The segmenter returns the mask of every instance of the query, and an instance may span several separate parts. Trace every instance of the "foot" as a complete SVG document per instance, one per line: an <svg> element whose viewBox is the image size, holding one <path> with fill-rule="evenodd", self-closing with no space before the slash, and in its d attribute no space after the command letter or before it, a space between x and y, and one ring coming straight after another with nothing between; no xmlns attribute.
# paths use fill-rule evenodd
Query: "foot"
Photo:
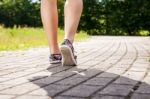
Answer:
<svg viewBox="0 0 150 99"><path fill-rule="evenodd" d="M50 64L57 64L61 63L62 58L61 54L51 54L49 58Z"/></svg>
<svg viewBox="0 0 150 99"><path fill-rule="evenodd" d="M60 49L62 56L62 65L65 66L76 66L77 65L77 61L76 60L77 56L74 55L74 49L72 43L67 39L66 38L62 44L61 43Z"/></svg>

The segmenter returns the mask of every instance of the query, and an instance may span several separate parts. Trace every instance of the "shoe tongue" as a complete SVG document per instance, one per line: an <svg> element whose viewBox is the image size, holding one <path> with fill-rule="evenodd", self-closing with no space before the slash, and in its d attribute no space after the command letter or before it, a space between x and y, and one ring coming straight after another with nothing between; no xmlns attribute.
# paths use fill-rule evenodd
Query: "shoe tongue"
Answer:
<svg viewBox="0 0 150 99"><path fill-rule="evenodd" d="M72 43L69 41L71 40L65 39L64 40L62 43L63 44L70 45L68 46L72 47Z"/></svg>
<svg viewBox="0 0 150 99"><path fill-rule="evenodd" d="M54 58L57 59L61 59L62 58L61 55L57 54L54 54Z"/></svg>
<svg viewBox="0 0 150 99"><path fill-rule="evenodd" d="M66 39L65 38L65 42L71 44L72 44L70 40Z"/></svg>
<svg viewBox="0 0 150 99"><path fill-rule="evenodd" d="M73 52L74 50L73 46L70 40L68 39L64 39L63 43L61 44L65 44L69 46L72 50Z"/></svg>

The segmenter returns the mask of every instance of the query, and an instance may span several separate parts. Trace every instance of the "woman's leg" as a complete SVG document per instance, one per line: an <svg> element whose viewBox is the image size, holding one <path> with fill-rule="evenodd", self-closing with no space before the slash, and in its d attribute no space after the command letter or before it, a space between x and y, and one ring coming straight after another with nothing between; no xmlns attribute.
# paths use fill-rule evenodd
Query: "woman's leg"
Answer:
<svg viewBox="0 0 150 99"><path fill-rule="evenodd" d="M65 13L64 11L65 17L65 39L67 39L71 41L73 44L75 33L76 33L79 22L83 7L83 1L81 0L66 0L65 6L64 10L65 8Z"/></svg>
<svg viewBox="0 0 150 99"><path fill-rule="evenodd" d="M76 57L74 53L74 49L72 44L74 40L75 33L76 33L80 18L82 12L83 6L82 0L66 0L65 7L65 13L64 11L65 15L65 36L64 40L65 39L62 44L60 48L61 49L62 57L63 57L62 60L62 64L65 66L73 66L77 65Z"/></svg>
<svg viewBox="0 0 150 99"><path fill-rule="evenodd" d="M48 42L50 49L51 54L58 54L60 53L57 40L57 34L58 20L57 5L57 0L41 0L41 16L44 28L45 31L48 39Z"/></svg>

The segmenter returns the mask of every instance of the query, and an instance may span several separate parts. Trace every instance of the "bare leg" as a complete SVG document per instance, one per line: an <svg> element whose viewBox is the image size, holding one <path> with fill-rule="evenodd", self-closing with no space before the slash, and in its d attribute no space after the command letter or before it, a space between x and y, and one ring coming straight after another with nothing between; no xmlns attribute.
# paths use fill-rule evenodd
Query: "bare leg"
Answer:
<svg viewBox="0 0 150 99"><path fill-rule="evenodd" d="M61 49L62 57L62 65L65 66L76 66L77 64L76 57L74 53L74 49L72 45L72 44L74 40L75 33L76 33L79 22L83 7L83 1L81 0L66 0L65 7L65 12L64 10L65 16L65 36L64 40L65 39L60 48Z"/></svg>
<svg viewBox="0 0 150 99"><path fill-rule="evenodd" d="M47 37L50 49L51 54L56 54L60 53L57 40L57 34L58 20L57 5L57 0L41 0L41 16L45 32L46 32Z"/></svg>
<svg viewBox="0 0 150 99"><path fill-rule="evenodd" d="M65 15L65 39L69 39L73 44L75 33L76 33L79 22L83 7L83 1L81 0L66 0L65 7L65 13L64 11Z"/></svg>

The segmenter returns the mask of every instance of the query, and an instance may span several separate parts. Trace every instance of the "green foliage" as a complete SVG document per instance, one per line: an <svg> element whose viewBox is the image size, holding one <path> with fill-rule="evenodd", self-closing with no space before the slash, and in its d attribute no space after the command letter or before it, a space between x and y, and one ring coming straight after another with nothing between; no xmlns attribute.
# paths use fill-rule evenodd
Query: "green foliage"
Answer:
<svg viewBox="0 0 150 99"><path fill-rule="evenodd" d="M3 24L7 27L13 27L14 25L19 26L19 25L22 26L41 26L40 14L39 11L40 13L39 4L37 3L33 3L32 0L3 0L0 7L0 23Z"/></svg>
<svg viewBox="0 0 150 99"><path fill-rule="evenodd" d="M63 28L64 24L64 0L58 0L58 7L59 21L59 27L62 28Z"/></svg>
<svg viewBox="0 0 150 99"><path fill-rule="evenodd" d="M80 28L85 30L91 35L142 35L144 34L138 32L141 30L145 30L149 31L146 34L146 35L150 35L150 1L148 0L84 0L84 4L85 6L83 15L81 21Z"/></svg>
<svg viewBox="0 0 150 99"><path fill-rule="evenodd" d="M93 35L150 35L150 0L83 0L84 4L84 8L79 27L79 30L83 30L87 32L88 34ZM42 26L40 16L40 3L36 2L33 3L32 0L0 0L0 24L4 24L7 27L13 27L14 25L19 26L31 26L33 27ZM64 0L58 0L58 4L59 22L59 27L62 28L64 27ZM141 31L149 31L146 33L141 33Z"/></svg>
<svg viewBox="0 0 150 99"><path fill-rule="evenodd" d="M106 14L108 15L108 20L109 24L110 32L113 32L114 28L115 29L117 29L121 30L122 33L128 33L128 35L137 35L141 33L136 33L140 30L146 30L150 31L150 17L149 19L150 15L150 1L146 0L126 0L122 1L112 0L108 2L106 6L108 9L106 10L110 13ZM114 31L115 32L117 32L118 31Z"/></svg>

